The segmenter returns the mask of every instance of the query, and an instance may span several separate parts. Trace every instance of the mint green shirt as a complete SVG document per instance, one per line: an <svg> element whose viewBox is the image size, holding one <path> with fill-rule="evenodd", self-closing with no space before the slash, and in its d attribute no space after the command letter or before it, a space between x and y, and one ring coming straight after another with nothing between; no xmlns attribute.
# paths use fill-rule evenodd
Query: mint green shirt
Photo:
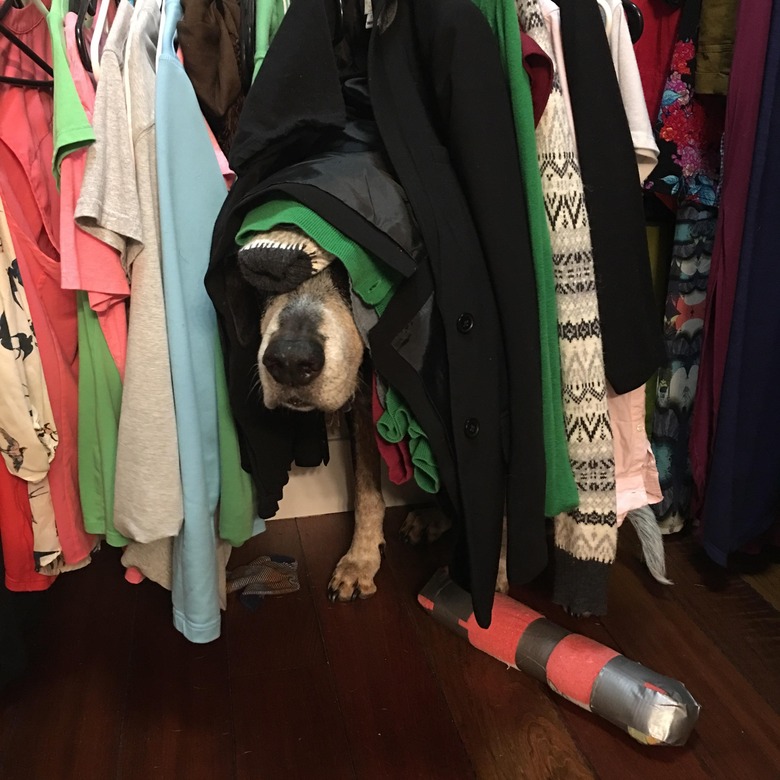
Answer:
<svg viewBox="0 0 780 780"><path fill-rule="evenodd" d="M109 545L119 547L126 545L129 541L115 529L113 521L114 493L118 428L122 394L122 386L118 370L108 347L96 313L90 307L87 292L77 291L77 307L79 362L78 384L79 396L78 434L79 440L78 452L79 488L85 531L104 536Z"/></svg>
<svg viewBox="0 0 780 780"><path fill-rule="evenodd" d="M256 0L255 37L255 44L253 78L256 78L274 36L278 30L289 4L289 0Z"/></svg>
<svg viewBox="0 0 780 780"><path fill-rule="evenodd" d="M95 141L95 134L84 110L71 75L66 53L66 47L64 29L64 18L68 10L67 0L52 0L47 20L52 42L52 64L55 85L53 99L53 138L54 152L52 166L53 174L59 187L59 182L61 161L68 154Z"/></svg>

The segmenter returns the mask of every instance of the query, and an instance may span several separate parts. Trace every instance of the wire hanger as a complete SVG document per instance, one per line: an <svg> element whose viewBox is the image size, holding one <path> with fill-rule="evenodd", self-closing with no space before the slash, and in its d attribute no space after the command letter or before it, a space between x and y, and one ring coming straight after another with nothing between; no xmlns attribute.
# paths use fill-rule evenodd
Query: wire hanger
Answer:
<svg viewBox="0 0 780 780"><path fill-rule="evenodd" d="M13 33L5 27L2 21L11 9L15 0L6 0L0 8L0 34L6 38L32 60L48 75L54 76L52 67ZM0 75L0 83L43 89L49 89L53 87L53 80L29 79ZM39 0L33 2L37 8L43 8L44 16L49 12Z"/></svg>

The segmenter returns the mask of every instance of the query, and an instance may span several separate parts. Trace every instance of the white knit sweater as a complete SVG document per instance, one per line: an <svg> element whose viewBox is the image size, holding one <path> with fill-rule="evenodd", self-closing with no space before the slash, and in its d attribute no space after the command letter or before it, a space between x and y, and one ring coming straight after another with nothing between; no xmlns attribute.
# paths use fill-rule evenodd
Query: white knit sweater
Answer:
<svg viewBox="0 0 780 780"><path fill-rule="evenodd" d="M606 588L610 565L615 558L617 537L614 454L613 441L607 406L606 382L590 232L575 141L569 125L563 93L556 69L552 92L535 134L544 201L551 237L559 327L564 413L569 455L579 494L579 508L555 517L556 574L554 600L572 612L600 614L606 612ZM555 62L552 42L537 0L515 0L521 27Z"/></svg>

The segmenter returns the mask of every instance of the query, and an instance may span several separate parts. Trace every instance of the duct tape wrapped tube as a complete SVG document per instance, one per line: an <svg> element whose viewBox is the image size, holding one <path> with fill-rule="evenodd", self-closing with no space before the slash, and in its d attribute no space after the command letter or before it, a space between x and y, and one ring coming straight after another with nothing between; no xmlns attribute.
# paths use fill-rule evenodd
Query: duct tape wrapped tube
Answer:
<svg viewBox="0 0 780 780"><path fill-rule="evenodd" d="M474 620L470 595L449 579L445 570L435 574L418 595L418 601L434 618L460 635L476 648L515 668L523 671L545 683L561 696L609 721L643 744L678 746L684 745L699 718L700 706L681 682L654 672L600 643L562 628L519 602L501 594L496 594L491 625L488 629L481 629Z"/></svg>

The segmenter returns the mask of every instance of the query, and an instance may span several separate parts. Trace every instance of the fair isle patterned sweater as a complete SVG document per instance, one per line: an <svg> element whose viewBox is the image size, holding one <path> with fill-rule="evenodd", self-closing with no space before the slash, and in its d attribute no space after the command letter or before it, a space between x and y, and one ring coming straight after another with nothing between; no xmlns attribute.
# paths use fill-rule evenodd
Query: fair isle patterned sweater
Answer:
<svg viewBox="0 0 780 780"><path fill-rule="evenodd" d="M555 551L556 561L554 601L575 614L604 614L606 610L608 576L616 554L617 538L614 447L607 405L606 382L590 232L575 141L569 125L564 98L556 70L551 96L536 131L537 150L545 208L550 229L559 327L564 414L569 456L579 494L579 508L555 517ZM545 25L538 0L515 0L521 28L555 61L551 38Z"/></svg>

